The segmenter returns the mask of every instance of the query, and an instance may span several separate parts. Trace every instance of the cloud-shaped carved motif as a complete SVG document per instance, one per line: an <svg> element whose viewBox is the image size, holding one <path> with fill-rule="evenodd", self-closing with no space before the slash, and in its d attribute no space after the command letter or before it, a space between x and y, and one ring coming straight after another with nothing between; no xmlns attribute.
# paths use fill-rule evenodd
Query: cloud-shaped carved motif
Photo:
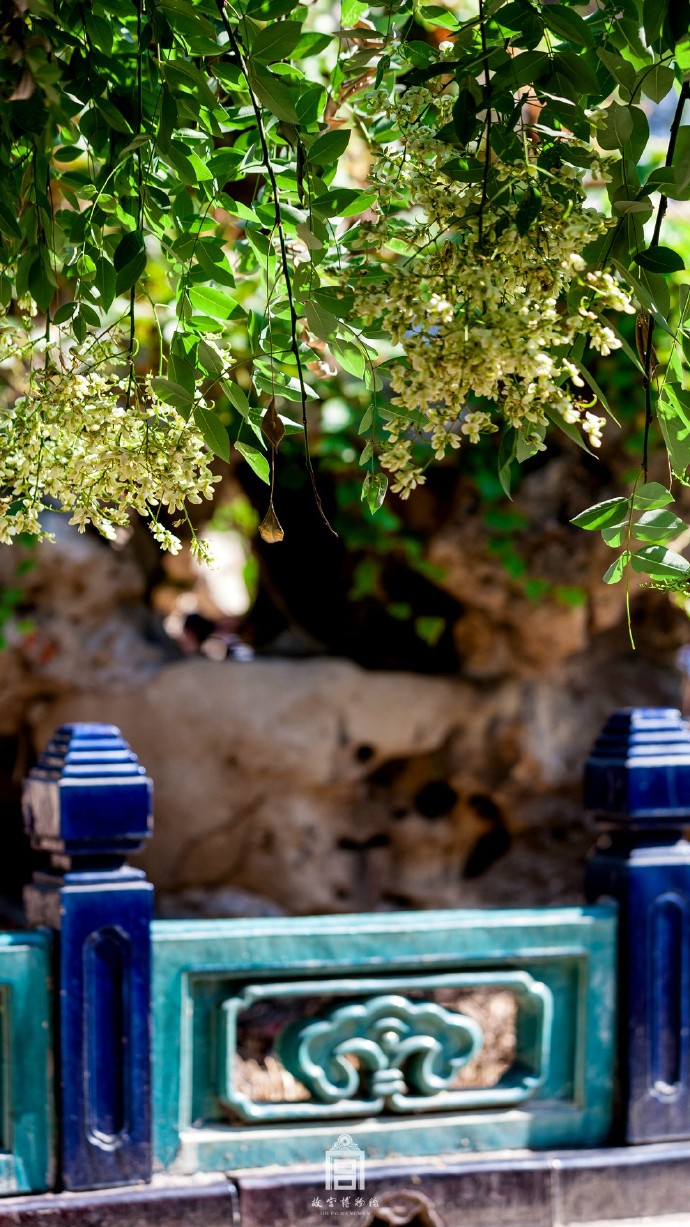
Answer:
<svg viewBox="0 0 690 1227"><path fill-rule="evenodd" d="M368 1101L372 1110L382 1110L384 1106L401 1107L400 1098L410 1094L430 1097L449 1089L459 1069L476 1056L482 1045L482 1030L474 1020L431 1002L413 1002L399 995L387 994L329 1009L312 1019L290 1024L278 1039L278 1055L288 1070L309 1089L315 1099L328 1104L359 1097Z"/></svg>

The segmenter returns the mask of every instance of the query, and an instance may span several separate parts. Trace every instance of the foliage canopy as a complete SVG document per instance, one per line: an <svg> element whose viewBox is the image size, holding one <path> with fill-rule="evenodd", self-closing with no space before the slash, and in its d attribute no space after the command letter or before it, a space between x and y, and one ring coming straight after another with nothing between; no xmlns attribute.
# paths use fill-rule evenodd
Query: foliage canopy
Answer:
<svg viewBox="0 0 690 1227"><path fill-rule="evenodd" d="M309 4L280 0L17 0L4 6L0 67L0 303L0 353L10 386L0 418L0 540L40 533L40 511L57 500L82 529L89 522L111 537L136 509L165 548L180 548L166 515L212 494L211 458L229 458L231 444L270 489L262 536L276 542L283 534L273 503L276 457L285 434L302 432L313 485L308 428L325 385L340 368L361 382L370 399L361 423L364 498L375 511L389 485L405 498L423 480L427 464L496 431L499 477L508 491L511 468L544 447L548 429L558 428L585 446L598 446L609 405L588 368L588 353L621 350L638 371L646 402L640 486L577 517L621 552L605 576L612 583L631 566L666 586L686 586L690 564L668 547L685 527L668 508L672 494L647 478L649 435L659 425L674 476L685 483L690 465L690 334L683 257L662 238L668 202L690 200L690 125L681 122L690 87L690 0L595 0L589 5L522 0ZM155 328L158 370L142 372L136 362L140 335ZM662 104L670 114L665 148L650 142L649 113ZM637 314L637 350L628 343L620 315Z"/></svg>

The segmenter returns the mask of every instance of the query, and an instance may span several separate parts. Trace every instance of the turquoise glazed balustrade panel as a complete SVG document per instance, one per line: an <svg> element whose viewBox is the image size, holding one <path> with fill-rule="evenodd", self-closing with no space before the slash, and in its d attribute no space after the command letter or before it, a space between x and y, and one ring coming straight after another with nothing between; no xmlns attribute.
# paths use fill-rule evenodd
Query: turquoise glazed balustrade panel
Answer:
<svg viewBox="0 0 690 1227"><path fill-rule="evenodd" d="M54 1149L52 1071L52 1023L50 981L50 936L43 933L0 933L0 1194L47 1190L54 1181Z"/></svg>
<svg viewBox="0 0 690 1227"><path fill-rule="evenodd" d="M616 911L609 905L584 908L439 912L227 921L162 921L153 924L154 1080L154 1155L157 1168L184 1173L277 1164L318 1163L344 1128L371 1159L489 1149L597 1145L606 1139L610 1125L613 1086ZM482 1024L467 1005L468 994L501 993L511 1004L512 1050L489 1083L468 1076L483 1044Z"/></svg>

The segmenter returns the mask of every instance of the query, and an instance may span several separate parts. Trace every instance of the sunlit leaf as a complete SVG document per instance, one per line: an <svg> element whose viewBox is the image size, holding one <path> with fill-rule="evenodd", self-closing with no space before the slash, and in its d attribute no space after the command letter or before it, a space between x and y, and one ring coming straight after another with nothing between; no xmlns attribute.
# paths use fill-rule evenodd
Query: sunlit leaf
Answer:
<svg viewBox="0 0 690 1227"><path fill-rule="evenodd" d="M605 583L611 585L619 582L625 573L625 570L630 560L630 553L626 551L621 555L611 564L602 577Z"/></svg>
<svg viewBox="0 0 690 1227"><path fill-rule="evenodd" d="M621 497L616 497L596 504L586 509L573 518L570 522L581 528L589 530L596 530L619 524L629 511L629 499Z"/></svg>
<svg viewBox="0 0 690 1227"><path fill-rule="evenodd" d="M635 510L647 510L663 508L674 501L673 496L670 491L658 482L648 482L638 487L633 496L632 505Z"/></svg>
<svg viewBox="0 0 690 1227"><path fill-rule="evenodd" d="M242 442L235 442L234 447L250 466L257 476L266 484L270 484L270 475L269 464L267 458L255 448Z"/></svg>
<svg viewBox="0 0 690 1227"><path fill-rule="evenodd" d="M658 545L646 547L632 554L630 561L632 567L635 571L649 575L651 579L659 580L685 578L690 577L690 561L673 551Z"/></svg>
<svg viewBox="0 0 690 1227"><path fill-rule="evenodd" d="M650 510L642 514L633 526L633 534L637 540L658 544L666 544L679 536L686 526L682 520L673 513L665 510Z"/></svg>
<svg viewBox="0 0 690 1227"><path fill-rule="evenodd" d="M194 420L206 443L210 450L222 459L229 460L229 438L226 430L213 411L201 405L195 405L193 412Z"/></svg>
<svg viewBox="0 0 690 1227"><path fill-rule="evenodd" d="M386 474L378 472L374 474L368 472L364 480L362 490L362 498L368 505L370 512L375 513L382 505L384 501L388 486L388 480Z"/></svg>

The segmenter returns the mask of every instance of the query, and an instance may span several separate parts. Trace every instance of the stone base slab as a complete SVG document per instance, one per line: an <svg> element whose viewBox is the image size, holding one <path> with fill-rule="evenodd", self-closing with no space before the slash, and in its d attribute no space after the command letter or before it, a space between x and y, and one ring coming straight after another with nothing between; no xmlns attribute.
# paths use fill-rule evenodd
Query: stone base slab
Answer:
<svg viewBox="0 0 690 1227"><path fill-rule="evenodd" d="M364 1190L329 1192L325 1188L322 1167L242 1170L225 1177L202 1177L179 1180L157 1177L151 1185L75 1194L63 1193L1 1199L0 1227L325 1227L481 1227L659 1227L663 1224L690 1225L690 1142L582 1151L504 1153L367 1166Z"/></svg>

